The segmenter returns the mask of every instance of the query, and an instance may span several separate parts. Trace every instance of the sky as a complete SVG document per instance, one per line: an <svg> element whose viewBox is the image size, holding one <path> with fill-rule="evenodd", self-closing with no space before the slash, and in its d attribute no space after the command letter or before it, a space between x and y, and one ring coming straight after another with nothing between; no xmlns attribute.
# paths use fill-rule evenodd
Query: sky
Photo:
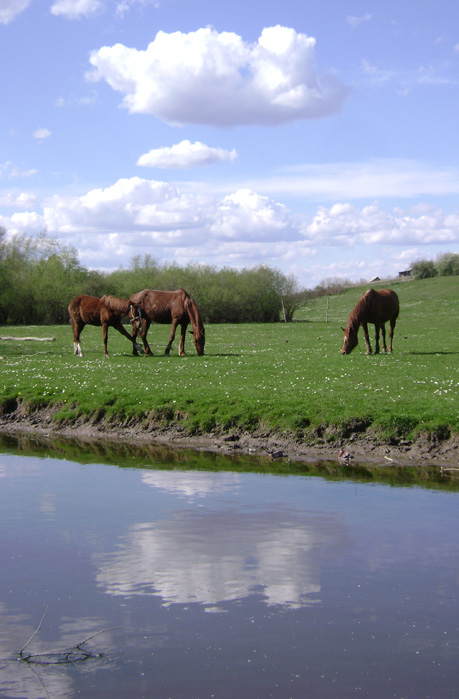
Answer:
<svg viewBox="0 0 459 699"><path fill-rule="evenodd" d="M459 250L459 3L455 0L319 0L259 0L222 2L206 0L0 0L0 224L9 236L47 234L76 249L82 266L105 271L129 267L134 257L150 255L162 264L249 268L263 264L294 276L300 287L311 288L324 281L340 278L353 281L393 278L416 261Z"/></svg>

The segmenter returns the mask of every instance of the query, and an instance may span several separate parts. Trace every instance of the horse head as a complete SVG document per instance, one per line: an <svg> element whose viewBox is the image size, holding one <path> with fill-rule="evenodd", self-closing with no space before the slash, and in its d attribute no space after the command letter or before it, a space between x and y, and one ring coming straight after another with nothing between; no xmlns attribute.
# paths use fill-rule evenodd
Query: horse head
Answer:
<svg viewBox="0 0 459 699"><path fill-rule="evenodd" d="M348 327L347 329L341 328L344 333L344 337L342 349L340 350L342 354L348 354L356 347L358 343L357 333L356 329Z"/></svg>
<svg viewBox="0 0 459 699"><path fill-rule="evenodd" d="M196 328L196 330L190 332L193 336L193 340L198 356L204 355L205 336L205 332L204 328L200 329Z"/></svg>
<svg viewBox="0 0 459 699"><path fill-rule="evenodd" d="M129 320L135 330L137 334L142 325L142 317L140 307L135 303L131 301L129 305Z"/></svg>

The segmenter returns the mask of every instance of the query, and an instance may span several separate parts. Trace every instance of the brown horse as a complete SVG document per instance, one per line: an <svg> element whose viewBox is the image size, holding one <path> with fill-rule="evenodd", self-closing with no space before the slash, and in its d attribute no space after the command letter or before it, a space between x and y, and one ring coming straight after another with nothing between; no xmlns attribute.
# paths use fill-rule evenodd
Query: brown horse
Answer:
<svg viewBox="0 0 459 699"><path fill-rule="evenodd" d="M162 291L147 289L130 296L130 301L139 307L142 317L142 328L141 335L146 356L152 354L146 338L151 322L172 325L168 344L164 354L169 355L175 335L177 325L181 325L181 333L179 351L179 356L184 356L185 337L187 326L191 323L193 330L193 337L198 356L204 354L205 332L200 313L196 304L184 289L180 289L173 291ZM135 340L140 324L137 320L133 325L132 338Z"/></svg>
<svg viewBox="0 0 459 699"><path fill-rule="evenodd" d="M108 326L113 327L133 343L133 355L138 356L135 340L124 328L121 321L123 316L128 316L131 322L140 317L140 312L134 303L128 300L105 294L102 298L85 295L81 295L74 298L68 306L74 339L74 353L83 356L80 344L80 335L85 325L88 324L102 327L104 347L104 355L108 357L107 345L108 341Z"/></svg>
<svg viewBox="0 0 459 699"><path fill-rule="evenodd" d="M344 332L344 341L341 354L349 354L358 343L357 333L360 326L362 326L366 344L366 354L371 354L372 350L369 341L367 323L375 324L375 354L379 354L379 333L382 332L382 351L386 352L385 322L390 321L389 346L389 353L392 352L393 333L399 312L399 300L397 294L389 289L374 290L370 289L362 296L353 310L349 315L346 329L342 328Z"/></svg>

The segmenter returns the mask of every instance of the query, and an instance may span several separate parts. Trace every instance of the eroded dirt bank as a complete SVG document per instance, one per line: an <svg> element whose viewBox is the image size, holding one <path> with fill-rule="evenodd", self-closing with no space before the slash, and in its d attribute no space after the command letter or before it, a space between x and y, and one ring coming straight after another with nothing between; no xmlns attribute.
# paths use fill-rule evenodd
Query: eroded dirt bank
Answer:
<svg viewBox="0 0 459 699"><path fill-rule="evenodd" d="M413 465L420 466L424 463L430 467L436 464L441 468L459 466L459 436L443 440L427 437L421 437L415 441L400 440L396 443L383 442L369 430L364 433L351 434L345 438L328 429L323 435L310 438L294 435L274 433L266 430L252 433L234 430L229 433L215 432L192 436L180 425L145 424L132 420L121 423L103 419L86 421L78 420L71 424L61 425L53 420L53 409L48 408L30 413L18 406L13 412L0 416L0 431L11 433L33 433L50 436L77 438L88 443L103 440L142 444L156 443L222 453L242 453L264 455L274 459L288 458L295 461L344 460L355 463Z"/></svg>

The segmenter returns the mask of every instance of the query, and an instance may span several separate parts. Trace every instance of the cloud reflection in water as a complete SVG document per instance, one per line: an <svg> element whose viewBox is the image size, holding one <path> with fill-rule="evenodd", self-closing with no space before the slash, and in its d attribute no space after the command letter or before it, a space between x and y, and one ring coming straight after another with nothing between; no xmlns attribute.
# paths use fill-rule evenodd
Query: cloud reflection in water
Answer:
<svg viewBox="0 0 459 699"><path fill-rule="evenodd" d="M132 596L137 595L156 595L161 597L163 605L194 602L209 606L246 597L253 594L261 594L267 605L280 605L292 608L319 602L321 559L343 544L345 537L341 520L332 514L293 512L271 506L268 510L258 505L254 512L232 506L221 509L187 510L173 513L169 519L133 524L115 551L95 557L97 583L110 595ZM237 486L234 474L221 478L221 474L191 474L151 472L144 475L143 480L151 486L179 493L190 499L209 495L214 491Z"/></svg>

